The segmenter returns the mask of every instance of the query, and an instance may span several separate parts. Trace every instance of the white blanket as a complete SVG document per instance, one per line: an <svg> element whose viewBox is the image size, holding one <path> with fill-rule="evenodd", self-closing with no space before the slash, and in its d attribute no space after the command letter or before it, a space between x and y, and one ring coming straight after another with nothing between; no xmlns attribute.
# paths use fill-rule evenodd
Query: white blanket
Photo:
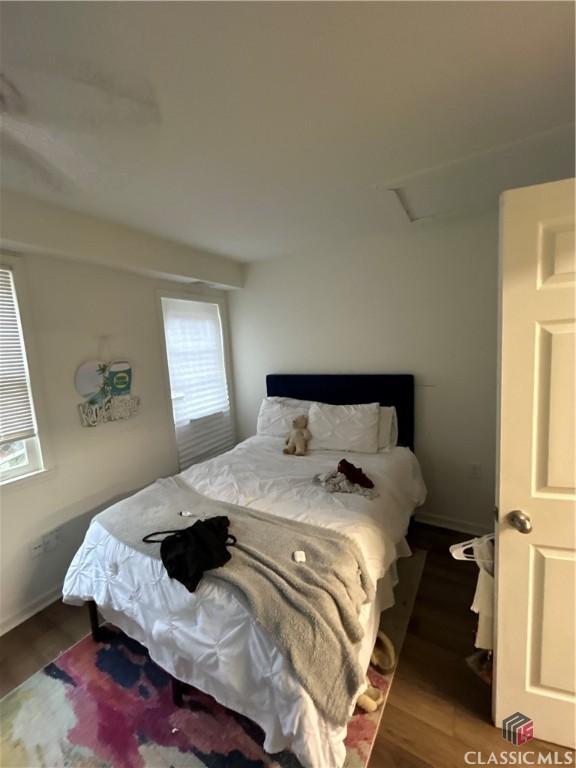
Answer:
<svg viewBox="0 0 576 768"><path fill-rule="evenodd" d="M74 603L95 599L104 616L147 647L152 658L167 671L214 696L218 701L256 721L265 730L265 749L272 753L289 748L307 768L340 768L345 758L345 728L332 727L321 717L283 657L240 602L216 584L202 582L193 596L179 583L169 579L161 562L142 555L114 538L95 520L71 565L63 589L64 601ZM282 455L282 438L254 437L246 441L227 454L185 471L179 478L207 496L321 526L329 527L351 536L362 549L372 580L381 580L378 605L365 606L361 618L366 631L361 657L367 668L380 610L391 605L395 558L409 553L403 539L412 510L424 500L426 492L416 459L408 449L398 448L379 454L344 454L320 451L301 458ZM362 468L374 481L380 495L375 501L352 495L330 494L312 482L313 475L332 469L343 456Z"/></svg>

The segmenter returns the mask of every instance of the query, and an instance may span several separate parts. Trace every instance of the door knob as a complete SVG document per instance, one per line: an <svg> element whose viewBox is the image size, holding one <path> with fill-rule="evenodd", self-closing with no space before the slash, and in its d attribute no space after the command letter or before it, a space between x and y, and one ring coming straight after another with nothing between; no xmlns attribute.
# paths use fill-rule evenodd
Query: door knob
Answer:
<svg viewBox="0 0 576 768"><path fill-rule="evenodd" d="M511 526L521 533L526 534L530 533L532 530L532 523L529 515L520 510L513 510L506 515L506 519Z"/></svg>

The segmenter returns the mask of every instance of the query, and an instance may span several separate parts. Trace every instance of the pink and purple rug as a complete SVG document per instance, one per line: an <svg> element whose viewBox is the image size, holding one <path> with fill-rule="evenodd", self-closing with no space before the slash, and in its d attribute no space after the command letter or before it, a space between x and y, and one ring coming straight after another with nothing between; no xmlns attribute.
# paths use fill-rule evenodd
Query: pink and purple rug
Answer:
<svg viewBox="0 0 576 768"><path fill-rule="evenodd" d="M259 727L248 719L223 707L212 698L195 689L185 696L183 708L173 705L170 677L150 659L145 648L119 631L107 628L105 642L95 644L89 635L5 697L1 703L2 738L1 763L3 768L19 768L68 766L75 768L185 768L300 768L300 764L290 752L270 756L262 750L263 734ZM356 713L350 722L346 742L349 768L365 768L381 715L379 711L373 714ZM390 679L370 669L371 684L387 691Z"/></svg>
<svg viewBox="0 0 576 768"><path fill-rule="evenodd" d="M269 756L262 748L263 733L255 723L217 703L214 699L195 689L186 694L184 707L178 708L173 703L170 677L152 661L144 647L115 629L107 628L105 642L97 643L87 636L2 699L0 703L0 766L7 768L301 768L299 761L289 752ZM382 626L392 639L399 654L405 634L424 563L424 554L419 552L400 564L405 572L396 590L396 606L384 613ZM346 768L367 768L384 707L371 715L357 710L348 725ZM370 683L388 694L394 672L384 676L370 668Z"/></svg>

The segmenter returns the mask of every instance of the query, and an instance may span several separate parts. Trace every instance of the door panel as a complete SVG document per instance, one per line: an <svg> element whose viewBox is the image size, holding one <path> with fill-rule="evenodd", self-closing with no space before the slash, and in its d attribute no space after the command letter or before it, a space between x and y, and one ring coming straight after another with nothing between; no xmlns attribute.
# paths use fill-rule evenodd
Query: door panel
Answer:
<svg viewBox="0 0 576 768"><path fill-rule="evenodd" d="M558 495L575 500L575 462L576 445L575 404L574 394L575 388L575 321L559 321L554 323L536 323L535 408L535 420L533 486L533 494L541 496Z"/></svg>
<svg viewBox="0 0 576 768"><path fill-rule="evenodd" d="M501 336L499 515L497 530L497 581L495 683L495 723L518 711L533 719L535 737L571 747L576 744L576 656L576 474L575 345L576 339L574 225L574 179L506 192L501 202ZM532 531L525 535L514 528L506 517L511 510L521 510L531 518Z"/></svg>
<svg viewBox="0 0 576 768"><path fill-rule="evenodd" d="M530 655L529 685L532 690L540 689L544 693L546 689L572 695L576 693L575 676L575 638L568 625L564 632L558 624L553 601L547 599L547 595L563 594L566 600L574 603L576 599L576 562L574 552L568 549L545 547L531 547L531 568L530 581L532 594L529 632L532 650Z"/></svg>

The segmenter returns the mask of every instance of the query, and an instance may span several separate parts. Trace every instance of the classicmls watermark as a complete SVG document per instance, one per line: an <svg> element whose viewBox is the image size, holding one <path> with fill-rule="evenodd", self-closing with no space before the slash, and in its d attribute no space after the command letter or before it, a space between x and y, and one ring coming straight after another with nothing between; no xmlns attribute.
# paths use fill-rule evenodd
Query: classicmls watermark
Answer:
<svg viewBox="0 0 576 768"><path fill-rule="evenodd" d="M576 765L574 752L570 750L563 751L545 752L530 750L513 750L509 751L491 752L487 754L480 752L469 751L464 754L465 765L480 766L492 765L497 766L572 766ZM518 711L503 720L502 727L502 737L516 747L526 744L534 739L534 723L530 717Z"/></svg>
<svg viewBox="0 0 576 768"><path fill-rule="evenodd" d="M516 746L523 744L533 739L533 720L520 712L516 712L503 720L502 729L502 737Z"/></svg>

